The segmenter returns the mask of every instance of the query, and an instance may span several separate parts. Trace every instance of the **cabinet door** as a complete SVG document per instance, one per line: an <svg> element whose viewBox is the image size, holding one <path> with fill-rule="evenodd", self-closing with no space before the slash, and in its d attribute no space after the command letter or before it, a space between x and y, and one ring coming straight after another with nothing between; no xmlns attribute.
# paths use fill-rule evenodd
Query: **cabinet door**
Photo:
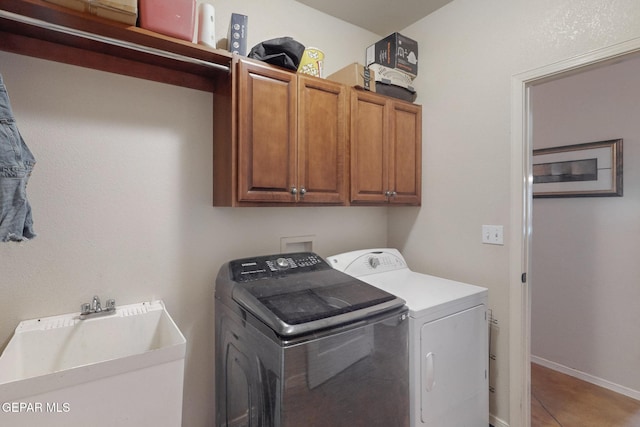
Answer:
<svg viewBox="0 0 640 427"><path fill-rule="evenodd" d="M238 200L252 202L293 202L296 197L290 193L295 185L296 147L296 112L297 98L295 74L250 62L240 61L238 71Z"/></svg>
<svg viewBox="0 0 640 427"><path fill-rule="evenodd" d="M390 105L390 121L389 180L389 188L392 193L390 203L421 205L421 172L422 156L421 151L422 123L421 106L413 104L392 101Z"/></svg>
<svg viewBox="0 0 640 427"><path fill-rule="evenodd" d="M297 181L298 191L298 201L302 203L320 203L345 204L346 200L347 171L346 156L347 94L345 86L325 80L299 75L298 80L298 177Z"/></svg>
<svg viewBox="0 0 640 427"><path fill-rule="evenodd" d="M350 149L351 183L350 198L352 202L377 203L384 203L388 200L385 194L388 190L388 126L389 120L386 105L386 98L363 91L351 90L351 112Z"/></svg>

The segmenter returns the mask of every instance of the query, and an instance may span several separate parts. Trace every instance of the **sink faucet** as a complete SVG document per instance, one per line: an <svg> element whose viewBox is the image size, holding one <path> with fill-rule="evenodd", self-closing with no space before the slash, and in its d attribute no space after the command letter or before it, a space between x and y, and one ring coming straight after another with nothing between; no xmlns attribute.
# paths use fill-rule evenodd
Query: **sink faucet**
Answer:
<svg viewBox="0 0 640 427"><path fill-rule="evenodd" d="M82 303L81 308L80 320L83 320L89 317L95 317L104 315L115 314L116 310L115 299L108 299L106 303L106 307L104 309L101 304L100 298L97 295L93 297L92 303Z"/></svg>

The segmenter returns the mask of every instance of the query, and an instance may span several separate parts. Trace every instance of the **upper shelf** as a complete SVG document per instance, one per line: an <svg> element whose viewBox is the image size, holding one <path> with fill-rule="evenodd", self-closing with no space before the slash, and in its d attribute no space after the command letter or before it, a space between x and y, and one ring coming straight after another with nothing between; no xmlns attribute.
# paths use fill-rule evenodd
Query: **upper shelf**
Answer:
<svg viewBox="0 0 640 427"><path fill-rule="evenodd" d="M232 54L226 51L214 49L162 35L140 28L101 18L38 0L2 0L0 7L0 50L146 79L215 93L217 81L228 79Z"/></svg>

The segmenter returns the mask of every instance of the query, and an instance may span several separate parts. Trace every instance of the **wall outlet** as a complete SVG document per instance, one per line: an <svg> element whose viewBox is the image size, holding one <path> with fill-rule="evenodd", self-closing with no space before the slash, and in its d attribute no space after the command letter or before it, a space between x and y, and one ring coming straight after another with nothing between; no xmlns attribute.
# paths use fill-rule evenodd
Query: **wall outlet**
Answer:
<svg viewBox="0 0 640 427"><path fill-rule="evenodd" d="M503 226L501 225L482 225L482 243L487 244L504 245Z"/></svg>

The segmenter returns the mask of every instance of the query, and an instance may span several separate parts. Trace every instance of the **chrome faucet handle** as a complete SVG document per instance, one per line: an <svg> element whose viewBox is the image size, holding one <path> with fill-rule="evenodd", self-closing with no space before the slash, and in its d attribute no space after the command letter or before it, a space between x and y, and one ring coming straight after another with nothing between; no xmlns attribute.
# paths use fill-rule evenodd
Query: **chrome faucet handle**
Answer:
<svg viewBox="0 0 640 427"><path fill-rule="evenodd" d="M116 304L115 299L108 299L106 302L106 310L111 311L111 310L115 310Z"/></svg>
<svg viewBox="0 0 640 427"><path fill-rule="evenodd" d="M102 311L100 299L97 295L93 297L92 306L92 311L97 312L98 312Z"/></svg>
<svg viewBox="0 0 640 427"><path fill-rule="evenodd" d="M89 314L91 311L91 304L87 303L83 303L81 306L81 314L84 315Z"/></svg>

